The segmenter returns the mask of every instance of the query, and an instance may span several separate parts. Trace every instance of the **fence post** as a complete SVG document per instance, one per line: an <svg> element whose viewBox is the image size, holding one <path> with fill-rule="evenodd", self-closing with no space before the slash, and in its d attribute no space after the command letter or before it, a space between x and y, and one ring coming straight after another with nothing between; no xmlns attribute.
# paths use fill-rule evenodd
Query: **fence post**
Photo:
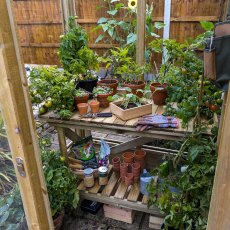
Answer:
<svg viewBox="0 0 230 230"><path fill-rule="evenodd" d="M145 53L145 42L146 24L146 0L138 0L137 3L137 34L136 53L136 61L138 65L143 65L145 61L145 57L144 59ZM142 75L139 80L144 80L144 75Z"/></svg>
<svg viewBox="0 0 230 230"><path fill-rule="evenodd" d="M18 47L17 35L15 29L13 14L11 7L11 1L5 0L0 2L0 77L1 81L0 88L0 105L8 137L14 165L23 203L24 208L29 229L42 230L53 230L53 223L49 204L48 195L42 170L42 166L35 125L33 117L32 108L29 98L29 93L27 80L25 76L25 72L19 46Z"/></svg>
<svg viewBox="0 0 230 230"><path fill-rule="evenodd" d="M63 32L66 33L64 32L68 31L68 20L69 16L76 16L75 4L75 0L60 0L61 5L62 17L62 22Z"/></svg>

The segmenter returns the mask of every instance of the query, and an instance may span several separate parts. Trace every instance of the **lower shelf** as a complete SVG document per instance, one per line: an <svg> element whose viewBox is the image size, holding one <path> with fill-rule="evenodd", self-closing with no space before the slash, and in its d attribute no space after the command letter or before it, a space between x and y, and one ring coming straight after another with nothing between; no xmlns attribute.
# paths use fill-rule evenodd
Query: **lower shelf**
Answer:
<svg viewBox="0 0 230 230"><path fill-rule="evenodd" d="M84 185L83 179L78 186L79 193L81 198L95 201L116 206L117 207L129 208L135 210L143 212L152 214L156 216L162 216L158 209L153 206L149 208L147 206L147 202L148 196L143 196L140 192L140 186L139 182L134 184L127 187L126 186L117 175L113 171L111 166L109 169L109 180L107 186L100 186L97 179L95 179L95 185L91 188L86 188Z"/></svg>

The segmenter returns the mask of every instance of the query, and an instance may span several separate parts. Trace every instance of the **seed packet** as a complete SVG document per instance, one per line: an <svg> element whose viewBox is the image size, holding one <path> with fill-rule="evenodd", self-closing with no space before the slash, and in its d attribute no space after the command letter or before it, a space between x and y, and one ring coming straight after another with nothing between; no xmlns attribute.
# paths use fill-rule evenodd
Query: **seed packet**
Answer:
<svg viewBox="0 0 230 230"><path fill-rule="evenodd" d="M95 148L93 144L93 141L92 136L89 136L79 141L75 142L71 148L71 156L75 157L75 158L80 160L85 161L97 162L95 154Z"/></svg>

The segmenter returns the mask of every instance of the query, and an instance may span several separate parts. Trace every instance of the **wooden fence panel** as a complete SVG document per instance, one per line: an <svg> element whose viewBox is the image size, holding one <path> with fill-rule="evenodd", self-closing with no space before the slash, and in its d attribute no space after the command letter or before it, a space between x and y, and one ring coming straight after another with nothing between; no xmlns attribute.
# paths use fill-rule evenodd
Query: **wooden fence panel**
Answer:
<svg viewBox="0 0 230 230"><path fill-rule="evenodd" d="M62 33L61 18L61 9L59 0L30 0L26 1L20 0L14 0L13 2L16 19L18 26L19 36L24 56L25 63L46 64L59 64L57 54L59 43L59 37ZM182 42L189 38L193 38L203 31L199 23L202 20L217 22L221 16L224 4L226 0L172 0L170 38L172 38ZM89 46L94 49L97 53L101 54L113 46L107 41L106 37L97 44L94 43L99 34L102 33L103 30L93 31L97 24L98 19L101 17L108 17L106 5L107 3L102 0L75 0L76 11L78 18L77 22L86 30L90 37ZM147 0L148 4L153 4L153 21L159 21L163 22L164 16L164 0ZM124 12L121 11L116 17L122 20L124 17ZM127 5L127 0L120 0L126 5ZM155 31L159 34L162 35L162 31Z"/></svg>

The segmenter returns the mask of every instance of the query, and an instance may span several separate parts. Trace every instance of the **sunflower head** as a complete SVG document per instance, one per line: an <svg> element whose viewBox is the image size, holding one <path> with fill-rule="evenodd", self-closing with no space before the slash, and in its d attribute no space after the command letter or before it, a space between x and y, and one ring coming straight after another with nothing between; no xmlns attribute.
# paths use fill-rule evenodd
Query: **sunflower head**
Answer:
<svg viewBox="0 0 230 230"><path fill-rule="evenodd" d="M129 0L128 3L128 7L133 10L136 9L137 5L137 0Z"/></svg>

